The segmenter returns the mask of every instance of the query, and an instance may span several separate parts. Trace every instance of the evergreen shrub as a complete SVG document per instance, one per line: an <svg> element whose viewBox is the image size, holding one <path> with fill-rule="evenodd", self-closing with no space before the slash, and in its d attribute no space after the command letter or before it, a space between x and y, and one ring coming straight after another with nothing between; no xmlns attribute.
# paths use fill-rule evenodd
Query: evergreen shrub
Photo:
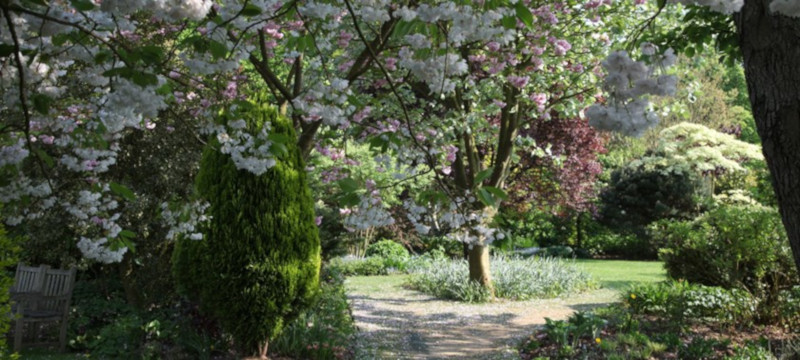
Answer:
<svg viewBox="0 0 800 360"><path fill-rule="evenodd" d="M196 184L197 192L211 204L207 212L211 219L203 226L204 240L181 239L175 249L173 268L177 280L184 294L199 300L202 310L215 318L224 330L232 335L238 347L247 354L255 353L257 348L280 333L284 326L295 318L312 303L319 289L320 241L314 219L314 204L307 184L305 167L299 150L294 143L296 136L291 123L268 106L241 102L238 116L246 120L248 130L255 135L264 126L270 126L269 132L275 141L271 150L276 159L276 164L264 174L258 175L238 169L229 155L221 153L217 139L212 139L204 152Z"/></svg>
<svg viewBox="0 0 800 360"><path fill-rule="evenodd" d="M645 157L630 163L624 167L613 172L608 186L601 194L601 220L613 228L637 231L642 235L645 226L660 219L688 219L699 213L703 206L701 199L705 191L698 175L686 164L677 163L660 157Z"/></svg>
<svg viewBox="0 0 800 360"><path fill-rule="evenodd" d="M402 270L405 268L405 264L410 257L408 250L403 245L388 239L384 239L369 245L366 251L366 256L371 257L379 257L383 259L387 267Z"/></svg>
<svg viewBox="0 0 800 360"><path fill-rule="evenodd" d="M763 298L773 299L778 292L789 288L799 282L785 231L779 214L776 209L758 205L721 205L703 214L694 220L673 222L654 230L652 234L663 242L664 246L660 253L669 276L676 279L685 279L691 282L712 286L719 286L727 289L740 288Z"/></svg>

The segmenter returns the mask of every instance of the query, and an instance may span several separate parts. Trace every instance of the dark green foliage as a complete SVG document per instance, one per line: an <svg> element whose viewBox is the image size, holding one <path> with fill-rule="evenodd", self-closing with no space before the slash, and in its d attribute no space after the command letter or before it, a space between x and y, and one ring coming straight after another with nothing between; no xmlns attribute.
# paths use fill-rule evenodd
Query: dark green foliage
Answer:
<svg viewBox="0 0 800 360"><path fill-rule="evenodd" d="M6 235L5 229L0 221L0 334L6 335L10 328L11 318L5 315L11 313L11 306L9 296L9 290L14 281L14 273L9 273L4 270L13 266L17 263L18 255L20 250L15 241ZM4 357L8 352L5 336L0 336L0 357Z"/></svg>
<svg viewBox="0 0 800 360"><path fill-rule="evenodd" d="M423 246L422 249L423 254L434 253L434 257L438 256L449 257L464 257L464 248L463 243L450 239L445 236L420 236L420 242Z"/></svg>
<svg viewBox="0 0 800 360"><path fill-rule="evenodd" d="M74 292L68 332L69 347L74 351L86 352L99 359L172 359L191 358L202 359L192 347L183 340L189 334L195 335L188 325L188 320L179 307L155 308L144 310L135 307L125 301L121 283L112 273L101 276L95 279L81 279L77 282Z"/></svg>
<svg viewBox="0 0 800 360"><path fill-rule="evenodd" d="M339 276L364 276L387 275L390 271L390 267L387 263L386 259L380 257L354 258L340 258L331 259L326 266L329 272L336 274Z"/></svg>
<svg viewBox="0 0 800 360"><path fill-rule="evenodd" d="M319 227L319 233L321 244L322 258L327 261L335 257L342 256L347 253L348 240L347 231L342 223L341 216L336 208L325 206L317 206L316 213L321 219Z"/></svg>
<svg viewBox="0 0 800 360"><path fill-rule="evenodd" d="M658 249L648 236L643 236L621 231L615 231L598 223L588 226L587 237L583 243L584 248L589 254L623 258L628 259L656 260L658 255Z"/></svg>
<svg viewBox="0 0 800 360"><path fill-rule="evenodd" d="M666 225L655 231L654 236L661 238L665 245L661 252L668 274L672 277L706 285L745 289L754 294L771 298L780 291L799 283L789 247L787 237L777 210L759 205L724 205L713 209L691 221L675 222Z"/></svg>
<svg viewBox="0 0 800 360"><path fill-rule="evenodd" d="M322 282L321 287L321 294L315 304L286 326L283 332L270 345L274 353L298 359L337 359L346 358L349 343L356 330L349 308L342 279L336 279L331 282Z"/></svg>
<svg viewBox="0 0 800 360"><path fill-rule="evenodd" d="M715 323L744 326L752 323L756 318L759 301L747 292L740 289L729 289L691 284L685 281L671 281L662 283L635 286L627 291L622 299L624 304L637 314L655 315L666 319L674 325L678 326L691 322L702 321L706 323Z"/></svg>
<svg viewBox="0 0 800 360"><path fill-rule="evenodd" d="M781 322L790 327L796 329L800 328L800 286L795 286L792 288L781 292L778 309Z"/></svg>
<svg viewBox="0 0 800 360"><path fill-rule="evenodd" d="M366 251L366 256L375 256L387 259L396 259L403 260L409 258L409 252L400 244L388 239L384 239L369 245Z"/></svg>
<svg viewBox="0 0 800 360"><path fill-rule="evenodd" d="M601 194L601 220L614 228L643 233L644 226L654 221L662 219L686 219L698 213L701 208L700 198L703 189L699 177L687 166L645 157L642 161L635 161L613 172L608 186Z"/></svg>
<svg viewBox="0 0 800 360"><path fill-rule="evenodd" d="M558 245L569 245L575 232L573 228L574 221L568 217L560 217L548 212L536 209L519 213L510 207L506 209L502 209L499 217L500 225L506 234L506 238L493 242L493 247L505 250L511 250L530 247Z"/></svg>
<svg viewBox="0 0 800 360"><path fill-rule="evenodd" d="M178 282L187 295L197 297L204 312L213 315L225 331L232 335L238 347L248 354L254 353L258 346L278 335L286 324L290 322L311 304L318 291L320 259L320 245L317 228L314 222L314 208L301 155L293 141L286 142L286 151L276 153L277 164L261 176L237 168L229 156L218 151L216 140L204 152L196 184L198 193L211 204L208 213L212 218L204 227L205 238L201 241L181 239L174 255L174 271ZM271 124L270 135L292 139L297 138L290 122L265 105L240 104L246 110L238 114L248 120L248 129L254 134L262 125Z"/></svg>

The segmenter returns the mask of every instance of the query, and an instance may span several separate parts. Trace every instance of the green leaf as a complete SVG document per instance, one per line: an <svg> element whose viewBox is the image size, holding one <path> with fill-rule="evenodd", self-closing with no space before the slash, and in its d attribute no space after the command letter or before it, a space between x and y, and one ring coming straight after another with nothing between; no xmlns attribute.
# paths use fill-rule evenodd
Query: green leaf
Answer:
<svg viewBox="0 0 800 360"><path fill-rule="evenodd" d="M360 197L355 193L349 193L339 198L339 202L341 206L350 207L357 206L360 202Z"/></svg>
<svg viewBox="0 0 800 360"><path fill-rule="evenodd" d="M496 205L495 200L491 193L484 188L479 188L477 192L477 196L480 201L487 206L493 207Z"/></svg>
<svg viewBox="0 0 800 360"><path fill-rule="evenodd" d="M158 85L158 79L156 75L148 73L140 72L134 72L131 79L134 83L140 86L145 87L151 85Z"/></svg>
<svg viewBox="0 0 800 360"><path fill-rule="evenodd" d="M157 95L165 96L169 95L173 93L173 89L169 82L167 82L156 90Z"/></svg>
<svg viewBox="0 0 800 360"><path fill-rule="evenodd" d="M509 29L515 29L516 27L516 17L510 16L505 16L501 21L504 28Z"/></svg>
<svg viewBox="0 0 800 360"><path fill-rule="evenodd" d="M490 168L484 169L485 170L479 172L475 177L475 184L480 184L490 176L493 170L493 167L488 167Z"/></svg>
<svg viewBox="0 0 800 360"><path fill-rule="evenodd" d="M136 233L133 232L129 230L122 230L119 234L120 237L127 239L131 239L136 237Z"/></svg>
<svg viewBox="0 0 800 360"><path fill-rule="evenodd" d="M132 201L136 199L135 195L130 189L125 186L115 182L111 182L110 187L111 191L115 194L122 197L127 200Z"/></svg>
<svg viewBox="0 0 800 360"><path fill-rule="evenodd" d="M109 51L99 51L95 56L94 60L95 64L102 64L113 58L113 54Z"/></svg>
<svg viewBox="0 0 800 360"><path fill-rule="evenodd" d="M149 45L151 46L145 46L138 49L139 57L147 64L156 64L161 62L164 56L163 49L157 46Z"/></svg>
<svg viewBox="0 0 800 360"><path fill-rule="evenodd" d="M277 156L284 156L288 154L288 147L283 143L272 143L269 149L269 151L272 155Z"/></svg>
<svg viewBox="0 0 800 360"><path fill-rule="evenodd" d="M267 138L271 141L275 143L284 144L286 144L293 140L293 139L288 136L287 134L277 133L270 133Z"/></svg>
<svg viewBox="0 0 800 360"><path fill-rule="evenodd" d="M43 149L37 148L35 151L39 158L43 161L44 161L47 166L51 168L53 167L55 163L51 156L44 151Z"/></svg>
<svg viewBox="0 0 800 360"><path fill-rule="evenodd" d="M341 189L346 193L353 193L359 189L360 187L358 183L359 182L357 182L351 178L346 178L342 179L337 182Z"/></svg>
<svg viewBox="0 0 800 360"><path fill-rule="evenodd" d="M47 115L49 112L50 106L54 100L47 95L41 94L34 94L31 99L32 99L34 108L36 111L43 115Z"/></svg>
<svg viewBox="0 0 800 360"><path fill-rule="evenodd" d="M242 15L250 17L260 15L263 11L261 8L251 3L249 3L242 9L241 13Z"/></svg>
<svg viewBox="0 0 800 360"><path fill-rule="evenodd" d="M15 48L13 45L7 44L0 44L0 57L7 57L12 54L13 54Z"/></svg>
<svg viewBox="0 0 800 360"><path fill-rule="evenodd" d="M517 17L530 29L533 25L533 16L529 9L523 1L518 1L516 5L515 10Z"/></svg>
<svg viewBox="0 0 800 360"><path fill-rule="evenodd" d="M94 3L88 0L71 0L70 2L75 9L79 11L88 11L94 9L95 7Z"/></svg>
<svg viewBox="0 0 800 360"><path fill-rule="evenodd" d="M209 48L208 49L212 56L217 59L223 58L227 55L228 51L226 45L220 42L212 40L209 44Z"/></svg>
<svg viewBox="0 0 800 360"><path fill-rule="evenodd" d="M485 189L495 197L495 198L504 200L508 198L508 196L505 191L499 188L490 186L483 187L483 189Z"/></svg>

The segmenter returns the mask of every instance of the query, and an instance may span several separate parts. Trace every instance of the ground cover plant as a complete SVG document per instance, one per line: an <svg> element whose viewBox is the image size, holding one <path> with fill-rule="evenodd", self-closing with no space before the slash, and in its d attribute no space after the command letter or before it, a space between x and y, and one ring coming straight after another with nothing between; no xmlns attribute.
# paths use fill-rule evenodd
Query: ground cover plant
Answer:
<svg viewBox="0 0 800 360"><path fill-rule="evenodd" d="M554 258L528 258L494 257L493 262L493 270L496 275L493 281L494 295L499 298L515 300L555 297L569 293L578 292L593 288L595 284L590 275L577 267L571 262ZM411 269L411 275L407 283L411 288L440 298L471 302L483 302L492 299L492 294L463 275L468 263L462 260L439 259Z"/></svg>
<svg viewBox="0 0 800 360"><path fill-rule="evenodd" d="M520 346L522 359L551 358L626 359L791 359L800 356L800 334L793 325L800 316L796 313L790 313L770 323L758 323L758 300L745 291L691 284L685 281L669 281L635 286L621 294L621 303L589 313L577 313L566 320L548 320L544 328L534 334ZM797 301L787 293L780 306L788 308L797 306Z"/></svg>

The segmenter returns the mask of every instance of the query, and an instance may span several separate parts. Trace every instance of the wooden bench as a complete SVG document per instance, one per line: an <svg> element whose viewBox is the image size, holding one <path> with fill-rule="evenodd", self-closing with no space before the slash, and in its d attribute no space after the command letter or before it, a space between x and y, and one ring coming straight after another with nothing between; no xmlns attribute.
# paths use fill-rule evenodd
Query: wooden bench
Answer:
<svg viewBox="0 0 800 360"><path fill-rule="evenodd" d="M55 322L59 324L59 333L58 342L60 351L66 351L66 336L70 303L76 279L76 269L72 268L67 270L53 269L46 265L35 267L27 266L21 263L17 267L14 284L10 292L15 317L14 338L14 351L21 351L25 324L29 324L33 327L34 341L29 345L39 345L52 344L49 342L37 343L39 324Z"/></svg>

